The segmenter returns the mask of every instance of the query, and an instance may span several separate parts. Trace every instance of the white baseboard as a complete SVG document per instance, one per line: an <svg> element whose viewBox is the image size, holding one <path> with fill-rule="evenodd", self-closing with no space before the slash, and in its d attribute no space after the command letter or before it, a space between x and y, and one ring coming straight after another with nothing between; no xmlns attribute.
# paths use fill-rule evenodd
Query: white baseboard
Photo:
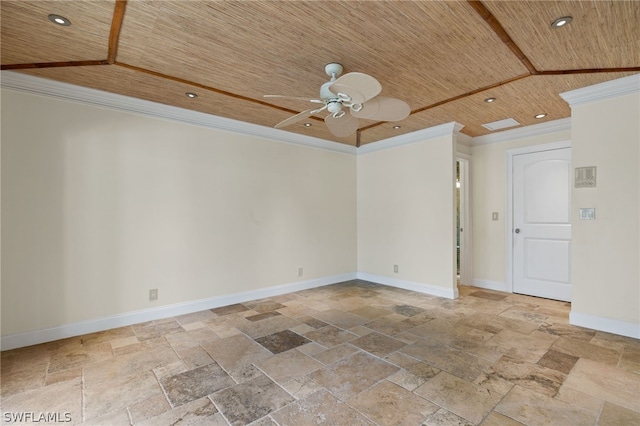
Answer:
<svg viewBox="0 0 640 426"><path fill-rule="evenodd" d="M488 280L472 279L471 285L475 287L483 288L498 291L506 292L510 292L505 282L500 282Z"/></svg>
<svg viewBox="0 0 640 426"><path fill-rule="evenodd" d="M440 297L451 299L455 299L458 298L458 290L456 286L450 289L438 286L398 279L386 276L382 276L368 273L358 272L357 275L358 279L369 281L376 283L418 292Z"/></svg>
<svg viewBox="0 0 640 426"><path fill-rule="evenodd" d="M570 324L583 327L611 333L624 336L640 339L640 324L617 320L571 311L569 319Z"/></svg>
<svg viewBox="0 0 640 426"><path fill-rule="evenodd" d="M363 280L450 299L458 298L458 288L451 289L384 276L359 272L297 282L228 295L180 303L126 313L39 330L2 336L0 342L0 350L8 350L47 342L155 320L250 301L357 279ZM570 324L640 339L640 325L571 311L570 316ZM478 287L507 292L505 283L474 279L471 284Z"/></svg>
<svg viewBox="0 0 640 426"><path fill-rule="evenodd" d="M0 347L3 351L101 331L195 312L279 295L342 282L357 279L357 272L339 275L297 282L222 296L162 306L154 308L130 312L39 330L2 336L0 342Z"/></svg>

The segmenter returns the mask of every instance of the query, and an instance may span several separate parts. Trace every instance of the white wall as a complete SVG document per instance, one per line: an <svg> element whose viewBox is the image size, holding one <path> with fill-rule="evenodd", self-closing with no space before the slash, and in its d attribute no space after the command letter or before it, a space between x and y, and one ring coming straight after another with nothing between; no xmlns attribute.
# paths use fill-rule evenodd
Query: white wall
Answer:
<svg viewBox="0 0 640 426"><path fill-rule="evenodd" d="M31 331L144 309L348 273L356 272L356 156L141 116L2 89L2 336ZM148 302L148 289L159 288L159 302ZM298 277L298 267L304 267L304 277Z"/></svg>
<svg viewBox="0 0 640 426"><path fill-rule="evenodd" d="M614 321L612 331L621 324L640 329L640 177L638 171L640 152L639 100L637 94L574 108L573 135L567 130L472 147L456 147L455 135L429 137L422 141L355 156L57 100L2 89L2 271L2 337L10 335L158 307L347 274L438 295L455 298L455 151L472 153L473 284L505 287L506 153L508 149L573 139L574 166L597 165L598 188L573 192L574 220L579 207L597 207L596 222L574 221L573 260L574 299L572 322L597 329L602 319ZM147 301L149 288L159 288L160 300L154 303ZM499 212L499 221L490 220L493 211ZM298 267L304 267L304 277L298 277Z"/></svg>
<svg viewBox="0 0 640 426"><path fill-rule="evenodd" d="M571 140L570 130L561 130L540 135L517 138L501 142L472 146L471 182L472 200L471 212L473 226L472 230L473 248L473 285L505 291L511 291L507 288L506 267L506 240L507 198L507 151L511 149L554 142ZM498 221L492 220L492 212L498 212Z"/></svg>
<svg viewBox="0 0 640 426"><path fill-rule="evenodd" d="M599 329L608 322L621 330L628 329L628 334L640 339L640 99L638 85L635 93L572 106L573 138L573 167L597 166L597 187L572 189L573 211L573 233L572 270L573 286L571 319L573 323ZM578 220L578 210L582 207L592 207L596 209L596 220L590 221Z"/></svg>
<svg viewBox="0 0 640 426"><path fill-rule="evenodd" d="M358 156L357 175L358 272L366 276L372 276L375 281L419 290L448 297L457 297L455 278L455 171L456 149L452 134L410 144L373 152ZM398 273L394 273L394 265L398 265Z"/></svg>

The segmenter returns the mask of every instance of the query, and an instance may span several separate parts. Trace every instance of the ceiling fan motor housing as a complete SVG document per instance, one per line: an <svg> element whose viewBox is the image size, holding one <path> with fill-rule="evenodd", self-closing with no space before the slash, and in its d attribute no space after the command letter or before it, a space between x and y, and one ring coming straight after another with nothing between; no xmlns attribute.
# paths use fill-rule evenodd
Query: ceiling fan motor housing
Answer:
<svg viewBox="0 0 640 426"><path fill-rule="evenodd" d="M341 110L342 109L342 105L341 102L337 101L329 101L329 103L327 105L327 110L332 113L335 113Z"/></svg>

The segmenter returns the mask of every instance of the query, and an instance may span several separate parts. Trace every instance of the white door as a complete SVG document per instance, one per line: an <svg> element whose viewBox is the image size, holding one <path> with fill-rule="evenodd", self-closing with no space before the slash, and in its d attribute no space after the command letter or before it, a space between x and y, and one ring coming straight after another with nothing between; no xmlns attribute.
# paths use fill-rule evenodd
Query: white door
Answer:
<svg viewBox="0 0 640 426"><path fill-rule="evenodd" d="M558 300L571 301L570 259L571 239L570 203L571 183L571 148L559 149L516 155L513 158L513 292Z"/></svg>

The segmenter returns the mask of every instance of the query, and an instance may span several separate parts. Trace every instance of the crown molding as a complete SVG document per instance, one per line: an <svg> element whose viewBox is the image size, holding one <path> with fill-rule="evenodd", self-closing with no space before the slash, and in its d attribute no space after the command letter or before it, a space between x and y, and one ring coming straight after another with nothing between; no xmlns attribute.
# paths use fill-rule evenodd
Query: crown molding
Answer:
<svg viewBox="0 0 640 426"><path fill-rule="evenodd" d="M214 129L234 132L268 139L276 141L355 155L357 151L357 147L318 138L302 135L281 130L181 108L84 87L10 71L1 71L0 85L4 88L32 94L42 95L64 100L87 104L150 117L170 120Z"/></svg>
<svg viewBox="0 0 640 426"><path fill-rule="evenodd" d="M590 86L585 87L562 93L559 95L572 107L588 103L610 99L616 97L640 92L640 73L618 79L608 81Z"/></svg>
<svg viewBox="0 0 640 426"><path fill-rule="evenodd" d="M448 135L456 135L457 142L467 146L474 146L500 142L571 129L571 119L567 118L514 129L507 130L473 138L459 132L465 125L456 122L452 122L424 129L356 147L340 143L222 117L172 106L47 79L13 71L1 71L0 84L3 88L111 109L155 118L164 119L210 128L265 138L278 142L287 143L354 155L364 154ZM607 93L609 97L638 91L640 87L640 74L569 92L561 95L566 95L601 86L606 87L597 91Z"/></svg>
<svg viewBox="0 0 640 426"><path fill-rule="evenodd" d="M472 138L472 146L482 145L502 142L529 137L537 136L560 131L571 130L571 117L567 118L544 122L542 123L514 129L512 129Z"/></svg>
<svg viewBox="0 0 640 426"><path fill-rule="evenodd" d="M465 126L456 122L452 122L444 124L408 133L375 142L369 143L358 148L357 155L365 154L382 150L423 141L442 136L448 136L456 134Z"/></svg>

